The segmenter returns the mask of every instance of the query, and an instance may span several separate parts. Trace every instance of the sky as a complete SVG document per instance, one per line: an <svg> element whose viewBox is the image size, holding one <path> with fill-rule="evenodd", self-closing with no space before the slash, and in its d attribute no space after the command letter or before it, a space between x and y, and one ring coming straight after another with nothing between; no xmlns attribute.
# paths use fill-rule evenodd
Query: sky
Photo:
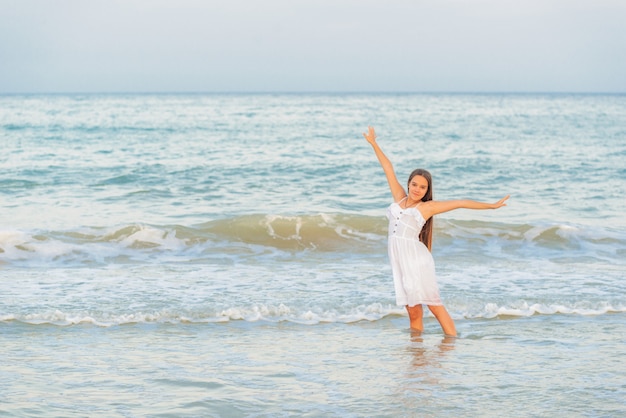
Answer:
<svg viewBox="0 0 626 418"><path fill-rule="evenodd" d="M0 93L203 92L577 92L626 93L626 0L168 0L0 0Z"/></svg>

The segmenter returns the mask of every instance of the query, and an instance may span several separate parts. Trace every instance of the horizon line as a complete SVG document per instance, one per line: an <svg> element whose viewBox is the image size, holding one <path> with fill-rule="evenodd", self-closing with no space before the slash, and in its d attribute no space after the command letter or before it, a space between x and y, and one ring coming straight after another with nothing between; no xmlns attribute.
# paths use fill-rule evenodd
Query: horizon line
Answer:
<svg viewBox="0 0 626 418"><path fill-rule="evenodd" d="M310 90L248 90L216 90L178 91L174 90L168 91L163 91L65 91L0 92L0 96L11 96L60 95L178 95L436 95L540 95L625 95L626 91L544 91L540 90L532 91L513 90L509 91L485 90L450 91L428 90L421 91L379 90L368 91L366 90L359 91L349 90L342 91L332 90L327 91L323 90L316 91Z"/></svg>

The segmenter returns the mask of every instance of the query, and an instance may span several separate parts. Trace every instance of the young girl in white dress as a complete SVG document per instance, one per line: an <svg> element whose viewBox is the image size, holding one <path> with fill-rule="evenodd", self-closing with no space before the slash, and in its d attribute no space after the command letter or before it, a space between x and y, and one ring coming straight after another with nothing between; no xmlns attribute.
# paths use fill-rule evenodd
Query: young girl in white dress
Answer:
<svg viewBox="0 0 626 418"><path fill-rule="evenodd" d="M472 209L495 209L505 206L508 195L495 203L486 203L468 200L433 201L432 178L428 171L421 169L414 170L409 177L407 193L397 179L392 164L376 142L376 134L373 127L368 127L368 132L363 134L365 138L372 147L385 173L394 202L388 207L389 231L388 251L392 269L397 305L406 307L409 316L411 329L419 332L423 332L423 310L422 305L426 305L439 322L445 335L457 336L454 322L441 301L436 280L434 262L431 254L432 234L432 216L459 208Z"/></svg>

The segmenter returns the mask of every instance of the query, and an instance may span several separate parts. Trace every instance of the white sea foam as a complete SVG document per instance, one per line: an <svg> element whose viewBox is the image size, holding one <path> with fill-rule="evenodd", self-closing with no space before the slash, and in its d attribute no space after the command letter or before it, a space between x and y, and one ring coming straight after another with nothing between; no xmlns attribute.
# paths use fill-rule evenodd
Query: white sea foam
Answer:
<svg viewBox="0 0 626 418"><path fill-rule="evenodd" d="M100 327L124 325L157 323L170 324L205 324L238 321L253 323L271 322L269 323L288 322L304 325L314 325L326 323L354 323L362 321L373 322L396 316L407 316L405 308L375 303L374 304L357 306L345 312L336 309L328 310L319 309L309 310L301 310L282 304L276 306L270 305L256 305L244 307L233 307L211 312L179 312L168 309L153 312L95 313L66 312L58 309L48 312L23 314L7 313L0 316L0 322L14 322L37 325L71 326L81 324L90 324ZM600 303L594 307L584 308L559 304L525 304L521 306L501 305L488 302L480 312L457 312L454 305L447 306L457 321L468 319L493 319L507 317L524 317L541 315L599 316L609 314L626 313L626 305L613 305L606 303ZM432 318L432 314L425 310L425 318Z"/></svg>

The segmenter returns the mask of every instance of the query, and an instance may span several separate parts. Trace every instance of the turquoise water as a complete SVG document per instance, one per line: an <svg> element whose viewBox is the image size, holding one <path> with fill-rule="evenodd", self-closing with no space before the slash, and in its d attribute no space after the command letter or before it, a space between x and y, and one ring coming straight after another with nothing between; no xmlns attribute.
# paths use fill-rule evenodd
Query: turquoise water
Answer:
<svg viewBox="0 0 626 418"><path fill-rule="evenodd" d="M619 416L626 413L626 370L621 361L626 352L626 222L623 217L626 188L626 95L300 95L94 95L0 96L0 354L0 411L10 416L445 416ZM460 339L444 339L436 321L428 315L423 336L411 335L404 309L396 306L386 253L386 207L391 201L383 173L361 134L369 124L376 126L380 144L393 161L401 180L416 166L432 171L436 199L469 198L492 201L511 193L510 205L497 211L455 211L436 218L433 250L444 303L457 323Z"/></svg>

